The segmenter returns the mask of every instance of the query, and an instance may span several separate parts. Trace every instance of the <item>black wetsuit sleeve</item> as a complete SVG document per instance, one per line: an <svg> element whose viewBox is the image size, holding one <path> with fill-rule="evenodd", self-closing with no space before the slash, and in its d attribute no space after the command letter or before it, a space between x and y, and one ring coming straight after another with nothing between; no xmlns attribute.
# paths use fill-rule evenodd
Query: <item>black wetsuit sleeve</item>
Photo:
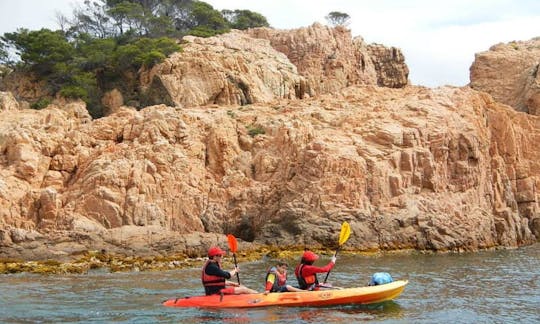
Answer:
<svg viewBox="0 0 540 324"><path fill-rule="evenodd" d="M205 272L208 275L213 275L225 278L226 279L230 279L231 277L230 273L221 269L215 263L211 263L206 267Z"/></svg>

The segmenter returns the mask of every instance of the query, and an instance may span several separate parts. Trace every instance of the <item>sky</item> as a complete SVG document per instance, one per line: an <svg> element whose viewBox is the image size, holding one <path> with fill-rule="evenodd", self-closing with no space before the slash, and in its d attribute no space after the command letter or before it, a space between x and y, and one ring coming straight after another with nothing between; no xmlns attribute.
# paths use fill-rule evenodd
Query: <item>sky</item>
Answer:
<svg viewBox="0 0 540 324"><path fill-rule="evenodd" d="M424 0L263 0L205 0L216 9L246 9L257 12L265 16L272 27L279 29L291 29L309 26L315 22L327 24L325 17L329 12L336 11L346 13L351 17L349 26L353 37L360 36L368 43L376 43L401 48L410 71L409 78L412 84L433 87L445 85L463 86L469 83L469 68L474 60L475 53L486 51L493 45L504 42L529 40L540 35L540 0L448 0L444 1ZM60 12L69 16L77 3L83 3L83 0L0 0L0 35L23 27L32 30L43 28L57 29L56 14Z"/></svg>

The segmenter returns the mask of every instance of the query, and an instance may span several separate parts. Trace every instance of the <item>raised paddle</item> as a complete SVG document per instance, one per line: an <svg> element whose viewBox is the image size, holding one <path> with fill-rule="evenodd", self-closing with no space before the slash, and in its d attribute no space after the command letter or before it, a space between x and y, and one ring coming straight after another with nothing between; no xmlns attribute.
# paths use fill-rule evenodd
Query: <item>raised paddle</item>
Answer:
<svg viewBox="0 0 540 324"><path fill-rule="evenodd" d="M339 238L339 245L334 254L334 257L336 257L341 247L348 239L350 235L350 227L348 223L347 222L343 222L342 224L340 233ZM326 283L331 270L327 272L327 273L323 283L324 284Z"/></svg>
<svg viewBox="0 0 540 324"><path fill-rule="evenodd" d="M235 253L236 253L238 245L237 241L234 235L230 234L227 235L229 249L230 249L233 254L233 257L235 268L237 267L237 262ZM238 272L236 272L236 275L239 286L240 285L240 281Z"/></svg>

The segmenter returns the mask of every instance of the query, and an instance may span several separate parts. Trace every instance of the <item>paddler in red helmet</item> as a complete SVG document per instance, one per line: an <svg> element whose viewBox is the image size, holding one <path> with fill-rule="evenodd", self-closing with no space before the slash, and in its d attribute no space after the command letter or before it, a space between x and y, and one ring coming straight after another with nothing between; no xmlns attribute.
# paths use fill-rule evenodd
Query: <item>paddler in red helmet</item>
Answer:
<svg viewBox="0 0 540 324"><path fill-rule="evenodd" d="M221 294L229 295L236 294L243 294L258 293L256 291L228 280L238 272L240 268L236 267L230 271L224 271L221 267L221 259L225 252L219 246L213 246L208 251L208 259L202 269L202 281L206 295Z"/></svg>
<svg viewBox="0 0 540 324"><path fill-rule="evenodd" d="M299 288L305 290L319 290L319 283L316 274L319 273L324 273L330 271L334 267L336 260L335 256L332 257L330 262L326 266L322 267L313 266L313 264L319 257L318 255L308 250L309 251L304 251L300 264L295 268L295 274L299 284Z"/></svg>

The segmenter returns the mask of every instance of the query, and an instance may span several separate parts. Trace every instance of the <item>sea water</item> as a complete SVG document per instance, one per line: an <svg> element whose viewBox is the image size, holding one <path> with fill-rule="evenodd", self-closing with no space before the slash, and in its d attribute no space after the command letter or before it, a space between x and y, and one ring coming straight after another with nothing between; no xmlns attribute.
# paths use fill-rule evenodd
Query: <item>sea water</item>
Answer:
<svg viewBox="0 0 540 324"><path fill-rule="evenodd" d="M325 307L272 307L257 309L207 309L171 308L162 306L161 302L169 298L202 294L199 268L158 272L110 273L101 269L87 274L49 275L20 274L0 275L0 323L192 323L352 323L363 322L400 323L540 323L540 244L517 249L456 254L410 254L369 256L340 255L328 279L334 286L353 287L366 285L374 272L389 272L395 280L406 279L410 281L402 294L396 300L375 305L357 305ZM272 264L272 260L264 259L259 261L240 264L240 279L242 283L262 292L266 269ZM292 270L295 260L290 260L289 283L296 284ZM316 264L323 265L329 260L329 256L322 256Z"/></svg>

